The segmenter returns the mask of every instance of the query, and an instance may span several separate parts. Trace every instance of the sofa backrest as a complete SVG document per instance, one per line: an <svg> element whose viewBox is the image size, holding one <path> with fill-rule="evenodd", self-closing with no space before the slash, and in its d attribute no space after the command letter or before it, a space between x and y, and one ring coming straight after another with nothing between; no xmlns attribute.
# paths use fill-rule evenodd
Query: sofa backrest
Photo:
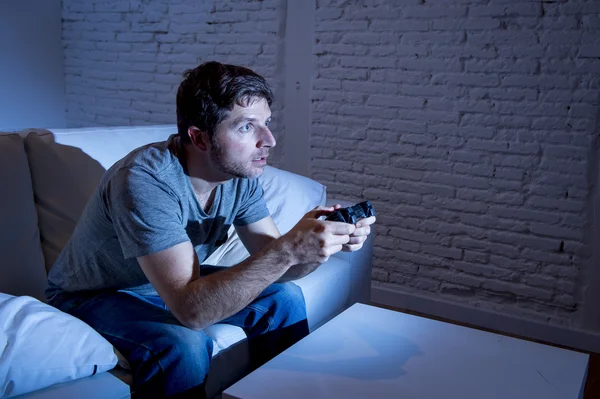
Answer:
<svg viewBox="0 0 600 399"><path fill-rule="evenodd" d="M45 287L45 271L50 269L72 233L79 217L105 170L132 150L145 144L164 140L177 131L175 125L160 125L162 126L56 129L51 131L40 129L27 129L20 132L24 145L23 157L27 155L23 163L24 175L17 180L24 183L25 188L29 186L29 198L25 193L13 202L29 204L29 211L37 209L37 217L33 211L33 222L38 224L20 233L31 236L30 229L36 232L34 241L39 255L41 246L44 256L38 256L37 263L27 261L43 278L30 279L20 272L14 273L13 280L24 280L29 290L13 290L12 295L29 295L33 292L42 292ZM286 232L307 212L316 206L326 204L326 187L308 178L268 166L260 178L265 194L265 200L276 224L282 233ZM227 241L207 260L206 264L233 265L249 255L232 227ZM14 261L2 263L4 248L0 247L0 269L18 270L22 262ZM10 226L2 224L0 234L9 234ZM25 214L26 209L17 209L14 214ZM0 292L9 292L0 285ZM39 241L36 227L39 227ZM25 286L22 281L17 286Z"/></svg>
<svg viewBox="0 0 600 399"><path fill-rule="evenodd" d="M97 127L87 128L53 129L50 130L54 136L54 141L59 144L70 146L78 148L97 161L105 169L107 169L134 149L146 144L154 142L164 141L172 134L176 133L177 129L176 125L159 125L155 126L117 127Z"/></svg>

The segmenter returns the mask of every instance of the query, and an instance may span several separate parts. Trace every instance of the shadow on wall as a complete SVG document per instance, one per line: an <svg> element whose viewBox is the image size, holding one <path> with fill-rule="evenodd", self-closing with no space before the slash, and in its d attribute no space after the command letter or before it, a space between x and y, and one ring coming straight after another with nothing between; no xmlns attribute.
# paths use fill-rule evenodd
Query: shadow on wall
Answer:
<svg viewBox="0 0 600 399"><path fill-rule="evenodd" d="M588 156L588 170L587 168L588 180L591 185L587 206L588 212L588 221L585 231L586 243L592 250L591 264L586 269L588 272L587 276L580 276L580 284L588 286L584 288L583 309L583 329L600 330L600 292L600 254L600 216L600 107L598 107L593 132L593 139L590 145ZM597 103L600 103L600 94L599 94Z"/></svg>

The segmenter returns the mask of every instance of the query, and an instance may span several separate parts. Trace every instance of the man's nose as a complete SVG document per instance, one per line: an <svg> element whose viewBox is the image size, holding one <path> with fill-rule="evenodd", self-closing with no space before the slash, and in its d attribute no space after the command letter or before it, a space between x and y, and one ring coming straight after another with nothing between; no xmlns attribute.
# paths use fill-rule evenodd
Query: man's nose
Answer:
<svg viewBox="0 0 600 399"><path fill-rule="evenodd" d="M276 140L274 136L268 127L265 128L261 130L261 137L257 143L257 147L259 148L266 147L272 147L276 146Z"/></svg>

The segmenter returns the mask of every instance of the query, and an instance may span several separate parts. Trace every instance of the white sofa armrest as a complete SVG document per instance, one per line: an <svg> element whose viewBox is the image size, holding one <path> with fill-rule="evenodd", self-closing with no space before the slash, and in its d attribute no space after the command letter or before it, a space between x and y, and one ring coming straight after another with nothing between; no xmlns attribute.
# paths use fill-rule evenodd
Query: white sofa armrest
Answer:
<svg viewBox="0 0 600 399"><path fill-rule="evenodd" d="M351 265L350 272L351 273L349 290L350 294L346 305L350 306L358 302L368 304L370 303L371 295L372 262L373 252L373 245L374 237L372 233L365 242L362 248L358 251L349 253L347 252L340 252L333 255L332 258L342 259Z"/></svg>
<svg viewBox="0 0 600 399"><path fill-rule="evenodd" d="M350 282L351 284L350 291L351 295L349 296L347 306L350 306L357 302L366 303L370 303L371 289L372 261L373 257L374 232L372 232L359 251L350 253L346 252L340 252L332 256L343 259L352 265L351 271L352 275ZM328 198L326 202L326 206L331 206L335 204L339 204L343 207L353 206L356 203L337 198Z"/></svg>

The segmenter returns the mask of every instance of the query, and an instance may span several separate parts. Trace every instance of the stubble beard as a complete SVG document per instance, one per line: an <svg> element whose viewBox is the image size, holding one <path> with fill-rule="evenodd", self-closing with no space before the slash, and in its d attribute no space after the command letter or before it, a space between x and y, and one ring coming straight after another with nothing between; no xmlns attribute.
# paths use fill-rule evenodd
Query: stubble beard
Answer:
<svg viewBox="0 0 600 399"><path fill-rule="evenodd" d="M216 140L212 140L210 155L216 169L223 173L239 178L249 178L249 179L257 177L262 173L262 167L260 172L252 172L249 167L245 167L242 163L231 160L227 160L223 149Z"/></svg>

